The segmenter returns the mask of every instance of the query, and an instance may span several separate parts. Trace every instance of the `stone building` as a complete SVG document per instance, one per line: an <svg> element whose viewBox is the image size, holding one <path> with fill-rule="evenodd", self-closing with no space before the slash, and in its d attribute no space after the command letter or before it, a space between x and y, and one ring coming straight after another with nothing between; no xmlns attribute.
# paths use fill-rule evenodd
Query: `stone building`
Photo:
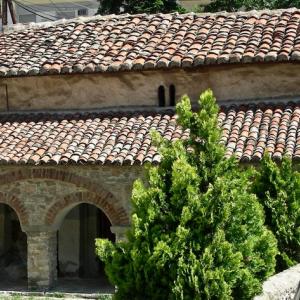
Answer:
<svg viewBox="0 0 300 300"><path fill-rule="evenodd" d="M133 180L143 176L143 164L148 163L159 164L160 158L148 135L151 128L158 130L165 138L175 140L188 134L177 125L174 106L182 94L188 94L195 105L201 91L212 88L220 105L219 124L223 130L221 142L227 147L226 156L236 155L242 163L258 162L266 150L276 161L287 155L296 160L300 159L300 87L299 83L300 39L300 10L291 9L278 11L265 11L231 14L171 14L95 17L9 28L0 37L0 256L0 276L11 281L26 280L31 289L46 289L56 284L58 278L73 277L103 277L103 268L94 256L94 237L122 239L130 220L130 197Z"/></svg>

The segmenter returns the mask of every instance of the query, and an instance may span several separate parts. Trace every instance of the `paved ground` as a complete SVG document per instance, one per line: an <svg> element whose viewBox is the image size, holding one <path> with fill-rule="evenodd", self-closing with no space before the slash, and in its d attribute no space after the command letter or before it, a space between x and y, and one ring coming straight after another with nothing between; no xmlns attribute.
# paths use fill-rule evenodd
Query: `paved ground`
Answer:
<svg viewBox="0 0 300 300"><path fill-rule="evenodd" d="M106 278L103 278L99 279L60 279L54 289L50 290L50 292L69 293L92 294L105 294L109 293L110 294L114 292L114 287L110 285Z"/></svg>
<svg viewBox="0 0 300 300"><path fill-rule="evenodd" d="M28 292L27 287L26 281L20 281L13 283L3 279L0 282L0 300L5 299L19 300L28 299L41 300L48 299L52 300L57 299L99 299L103 300L110 299L107 295L111 295L114 291L114 286L113 288L104 277L99 279L60 279L54 288L48 291L40 292Z"/></svg>
<svg viewBox="0 0 300 300"><path fill-rule="evenodd" d="M27 281L25 280L11 281L6 278L0 278L0 292L7 291L11 291L15 292L22 291L27 291Z"/></svg>

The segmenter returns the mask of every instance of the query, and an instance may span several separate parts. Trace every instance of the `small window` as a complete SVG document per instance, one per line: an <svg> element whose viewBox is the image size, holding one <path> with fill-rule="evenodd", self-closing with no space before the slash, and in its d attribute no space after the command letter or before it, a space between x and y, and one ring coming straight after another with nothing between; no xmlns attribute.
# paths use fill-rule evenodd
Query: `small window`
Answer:
<svg viewBox="0 0 300 300"><path fill-rule="evenodd" d="M173 85L170 85L169 90L170 103L169 101L170 106L175 106L176 102L175 104L176 100L176 92L175 85L171 84Z"/></svg>
<svg viewBox="0 0 300 300"><path fill-rule="evenodd" d="M159 106L161 107L165 107L166 105L165 93L165 89L164 86L161 85L158 89L158 96Z"/></svg>
<svg viewBox="0 0 300 300"><path fill-rule="evenodd" d="M78 16L87 16L88 14L88 13L87 9L79 9L78 12Z"/></svg>

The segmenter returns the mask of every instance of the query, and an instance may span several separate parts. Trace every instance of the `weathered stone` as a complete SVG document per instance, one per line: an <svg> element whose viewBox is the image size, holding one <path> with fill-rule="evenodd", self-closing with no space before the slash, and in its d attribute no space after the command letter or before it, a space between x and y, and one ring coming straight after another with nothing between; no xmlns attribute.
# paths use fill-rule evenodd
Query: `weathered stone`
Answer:
<svg viewBox="0 0 300 300"><path fill-rule="evenodd" d="M27 233L28 253L28 284L31 289L47 289L54 284L57 277L57 246L56 233L61 227L68 213L75 207L81 203L88 203L102 210L115 228L122 228L129 224L130 206L130 197L133 180L144 175L141 167L114 167L81 166L33 167L25 168L13 166L0 167L0 203L5 203L15 210L19 218L22 229ZM62 261L66 264L63 267L67 275L79 273L78 266L73 265L75 258L69 259L67 254ZM18 270L13 263L7 271L13 278L24 276L25 264L22 270ZM122 239L122 230L114 230L117 239ZM71 224L71 230L80 230ZM2 235L10 234L5 231ZM65 248L66 251L75 251ZM0 225L0 237L2 227ZM1 221L1 210L0 212L0 223ZM1 248L1 237L0 239L0 250Z"/></svg>
<svg viewBox="0 0 300 300"><path fill-rule="evenodd" d="M259 296L255 297L254 300L298 300L299 298L295 298L297 292L300 287L300 264L299 264L289 269L270 278L264 283L263 288L263 293Z"/></svg>
<svg viewBox="0 0 300 300"><path fill-rule="evenodd" d="M35 232L27 232L28 250L28 284L30 289L38 290L41 289L49 289L54 283L57 278L57 267L56 246L57 248L56 239L56 232L48 231L39 231Z"/></svg>
<svg viewBox="0 0 300 300"><path fill-rule="evenodd" d="M118 72L65 76L43 76L25 77L21 80L15 77L7 78L2 78L2 91L0 85L0 94L4 99L8 99L9 110L40 110L89 109L93 109L130 106L158 106L158 91L159 85L168 86L172 83L176 88L176 95L180 96L188 93L193 103L197 103L200 93L206 89L211 88L219 101L241 101L247 99L268 99L288 96L297 98L300 92L300 87L298 83L298 64L283 63L253 64L224 65L229 56L217 58L220 64L213 67L204 64L204 58L200 56L194 59L194 65L202 65L198 71L192 68L178 69L182 61L171 61L169 66L177 68L167 70L161 69L144 72ZM155 63L149 60L144 66L152 68ZM0 106L0 110L5 111L7 108L5 100ZM238 62L241 57L237 55L232 58ZM97 71L100 66L95 66Z"/></svg>

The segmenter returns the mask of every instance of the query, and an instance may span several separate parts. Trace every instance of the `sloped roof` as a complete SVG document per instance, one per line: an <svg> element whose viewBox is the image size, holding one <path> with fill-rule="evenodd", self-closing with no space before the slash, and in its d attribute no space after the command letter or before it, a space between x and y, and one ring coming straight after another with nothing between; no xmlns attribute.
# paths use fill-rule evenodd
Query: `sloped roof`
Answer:
<svg viewBox="0 0 300 300"><path fill-rule="evenodd" d="M189 133L178 126L176 122L176 116L173 110L162 110L154 112L115 112L58 113L0 114L0 163L24 164L97 164L140 165L146 162L159 163L160 157L155 147L151 145L150 129L157 129L167 140L174 140L187 137ZM299 103L281 104L258 104L226 107L222 107L219 116L219 125L222 129L222 137L220 142L226 146L226 156L236 155L239 160L244 162L259 161L265 151L269 152L274 159L281 160L284 154L296 159L300 159L300 100Z"/></svg>
<svg viewBox="0 0 300 300"><path fill-rule="evenodd" d="M37 24L18 30L0 35L0 76L15 76L70 73L95 72L106 72L124 70L144 70L160 68L180 68L196 67L206 64L247 63L261 62L300 61L300 35L298 29L300 22L300 10L295 9L283 10L250 12L206 14L174 14L102 16L55 22L48 24Z"/></svg>

